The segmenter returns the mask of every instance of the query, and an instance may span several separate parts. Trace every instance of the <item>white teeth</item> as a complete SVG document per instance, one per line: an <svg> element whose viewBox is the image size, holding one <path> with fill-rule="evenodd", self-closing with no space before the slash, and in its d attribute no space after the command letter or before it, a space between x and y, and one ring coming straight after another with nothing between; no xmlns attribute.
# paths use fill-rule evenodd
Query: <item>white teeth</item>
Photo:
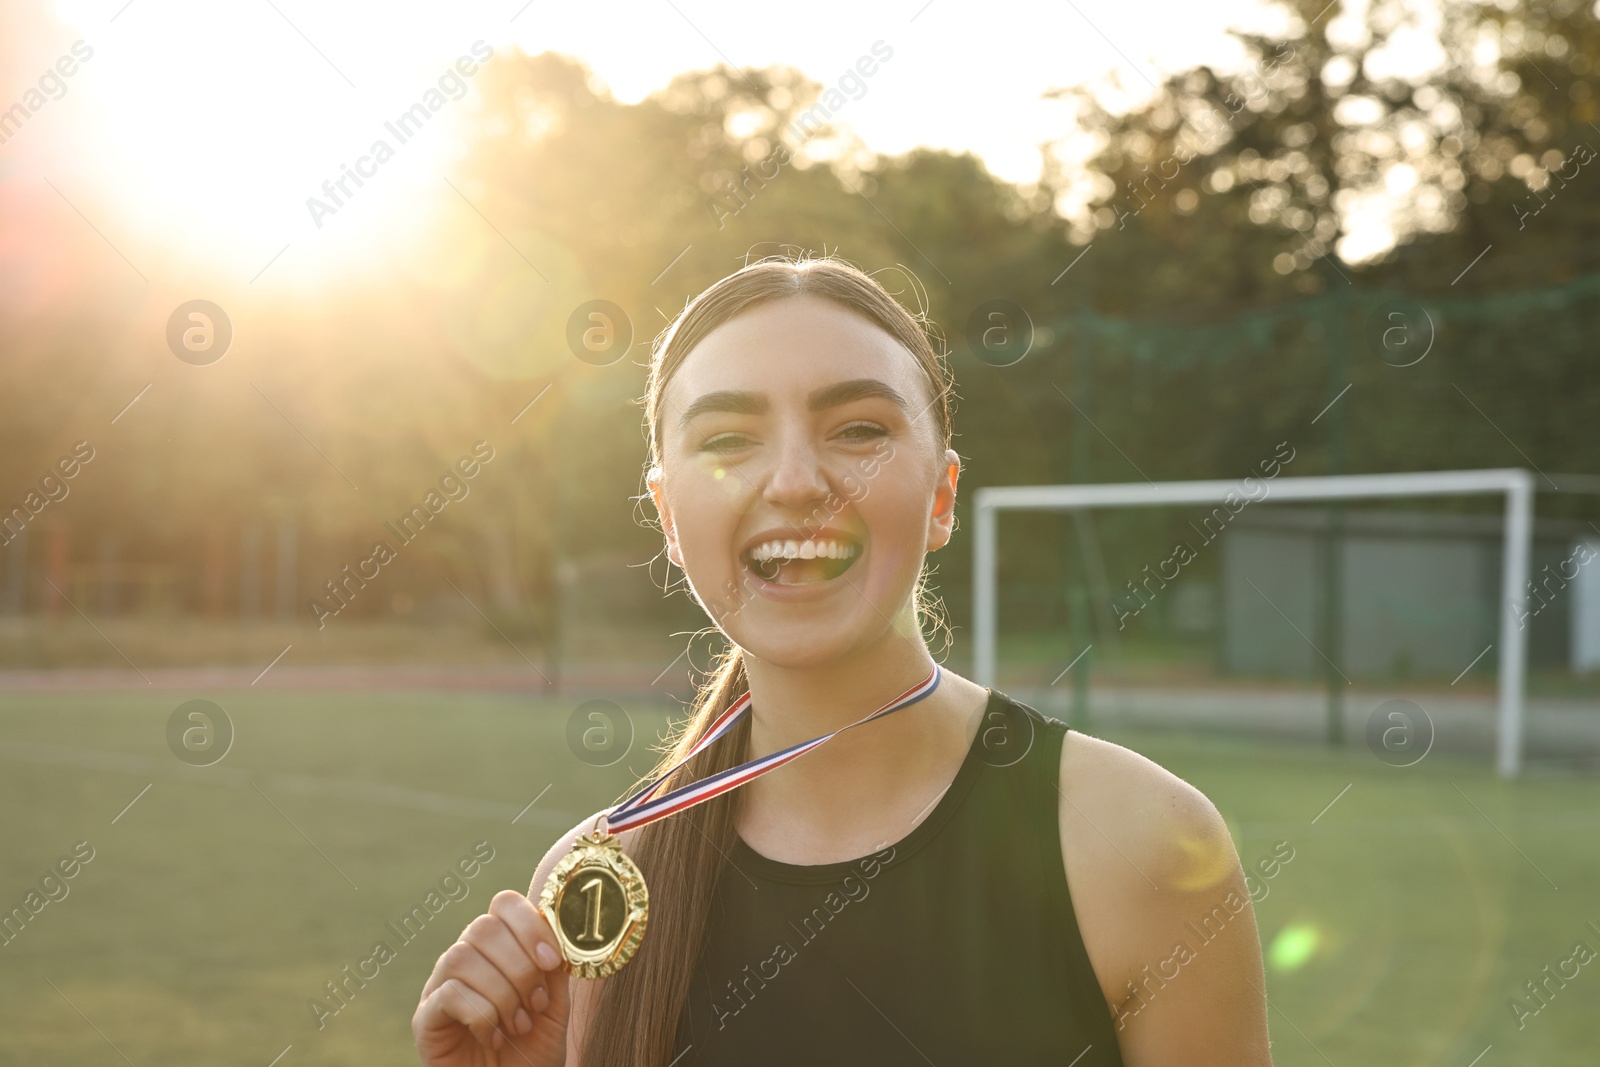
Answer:
<svg viewBox="0 0 1600 1067"><path fill-rule="evenodd" d="M841 560L851 558L859 552L858 546L832 539L811 539L806 541L784 540L773 540L753 547L745 554L754 562L764 562L775 560L815 559L820 558Z"/></svg>

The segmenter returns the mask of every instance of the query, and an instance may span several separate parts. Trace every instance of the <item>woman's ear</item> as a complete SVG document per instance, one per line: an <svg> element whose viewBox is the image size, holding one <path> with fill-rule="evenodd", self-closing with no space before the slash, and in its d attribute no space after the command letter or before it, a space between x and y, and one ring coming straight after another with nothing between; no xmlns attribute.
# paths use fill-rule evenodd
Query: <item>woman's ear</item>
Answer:
<svg viewBox="0 0 1600 1067"><path fill-rule="evenodd" d="M936 551L950 542L955 522L955 506L958 478L960 471L960 457L954 450L948 449L944 453L942 470L935 491L932 512L930 516L927 551Z"/></svg>
<svg viewBox="0 0 1600 1067"><path fill-rule="evenodd" d="M647 486L658 514L666 543L668 557L671 562L682 568L683 562L677 539L675 525L670 508L666 502L662 478L662 469L658 466L652 466L647 473Z"/></svg>

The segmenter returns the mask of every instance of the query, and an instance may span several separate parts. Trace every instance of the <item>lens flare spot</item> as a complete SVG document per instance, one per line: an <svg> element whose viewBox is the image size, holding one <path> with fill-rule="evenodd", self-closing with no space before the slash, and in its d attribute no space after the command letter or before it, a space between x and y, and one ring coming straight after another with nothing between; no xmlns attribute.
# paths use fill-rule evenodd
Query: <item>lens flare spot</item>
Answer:
<svg viewBox="0 0 1600 1067"><path fill-rule="evenodd" d="M1273 970L1294 971L1306 964L1316 952L1321 940L1318 930L1309 924L1292 924L1282 929L1272 941L1267 954L1268 962Z"/></svg>
<svg viewBox="0 0 1600 1067"><path fill-rule="evenodd" d="M1187 892L1197 892L1209 889L1219 884L1237 869L1237 859L1231 841L1223 834L1200 835L1181 833L1172 838L1172 869L1166 881Z"/></svg>

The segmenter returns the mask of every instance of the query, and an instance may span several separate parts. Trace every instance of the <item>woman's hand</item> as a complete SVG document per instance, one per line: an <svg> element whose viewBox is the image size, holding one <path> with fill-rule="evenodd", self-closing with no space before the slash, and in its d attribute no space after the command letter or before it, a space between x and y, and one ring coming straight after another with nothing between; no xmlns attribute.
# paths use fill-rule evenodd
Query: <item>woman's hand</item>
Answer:
<svg viewBox="0 0 1600 1067"><path fill-rule="evenodd" d="M506 889L493 897L487 913L473 920L454 944L442 954L424 987L412 1026L421 1062L430 1067L561 1067L565 1064L570 1013L569 984L552 931L529 897Z"/></svg>

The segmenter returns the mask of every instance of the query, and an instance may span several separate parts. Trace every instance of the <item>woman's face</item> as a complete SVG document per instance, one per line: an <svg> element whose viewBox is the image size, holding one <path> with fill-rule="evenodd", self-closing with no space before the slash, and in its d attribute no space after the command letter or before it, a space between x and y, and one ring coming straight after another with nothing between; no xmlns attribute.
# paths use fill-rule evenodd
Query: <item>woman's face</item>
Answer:
<svg viewBox="0 0 1600 1067"><path fill-rule="evenodd" d="M682 567L697 597L728 637L756 658L782 666L803 667L829 662L887 637L891 629L916 640L910 603L925 554L949 542L959 458L940 444L930 382L912 354L870 321L819 297L797 296L762 304L715 328L689 353L666 384L657 431L663 458L649 485L663 523L670 560Z"/></svg>

